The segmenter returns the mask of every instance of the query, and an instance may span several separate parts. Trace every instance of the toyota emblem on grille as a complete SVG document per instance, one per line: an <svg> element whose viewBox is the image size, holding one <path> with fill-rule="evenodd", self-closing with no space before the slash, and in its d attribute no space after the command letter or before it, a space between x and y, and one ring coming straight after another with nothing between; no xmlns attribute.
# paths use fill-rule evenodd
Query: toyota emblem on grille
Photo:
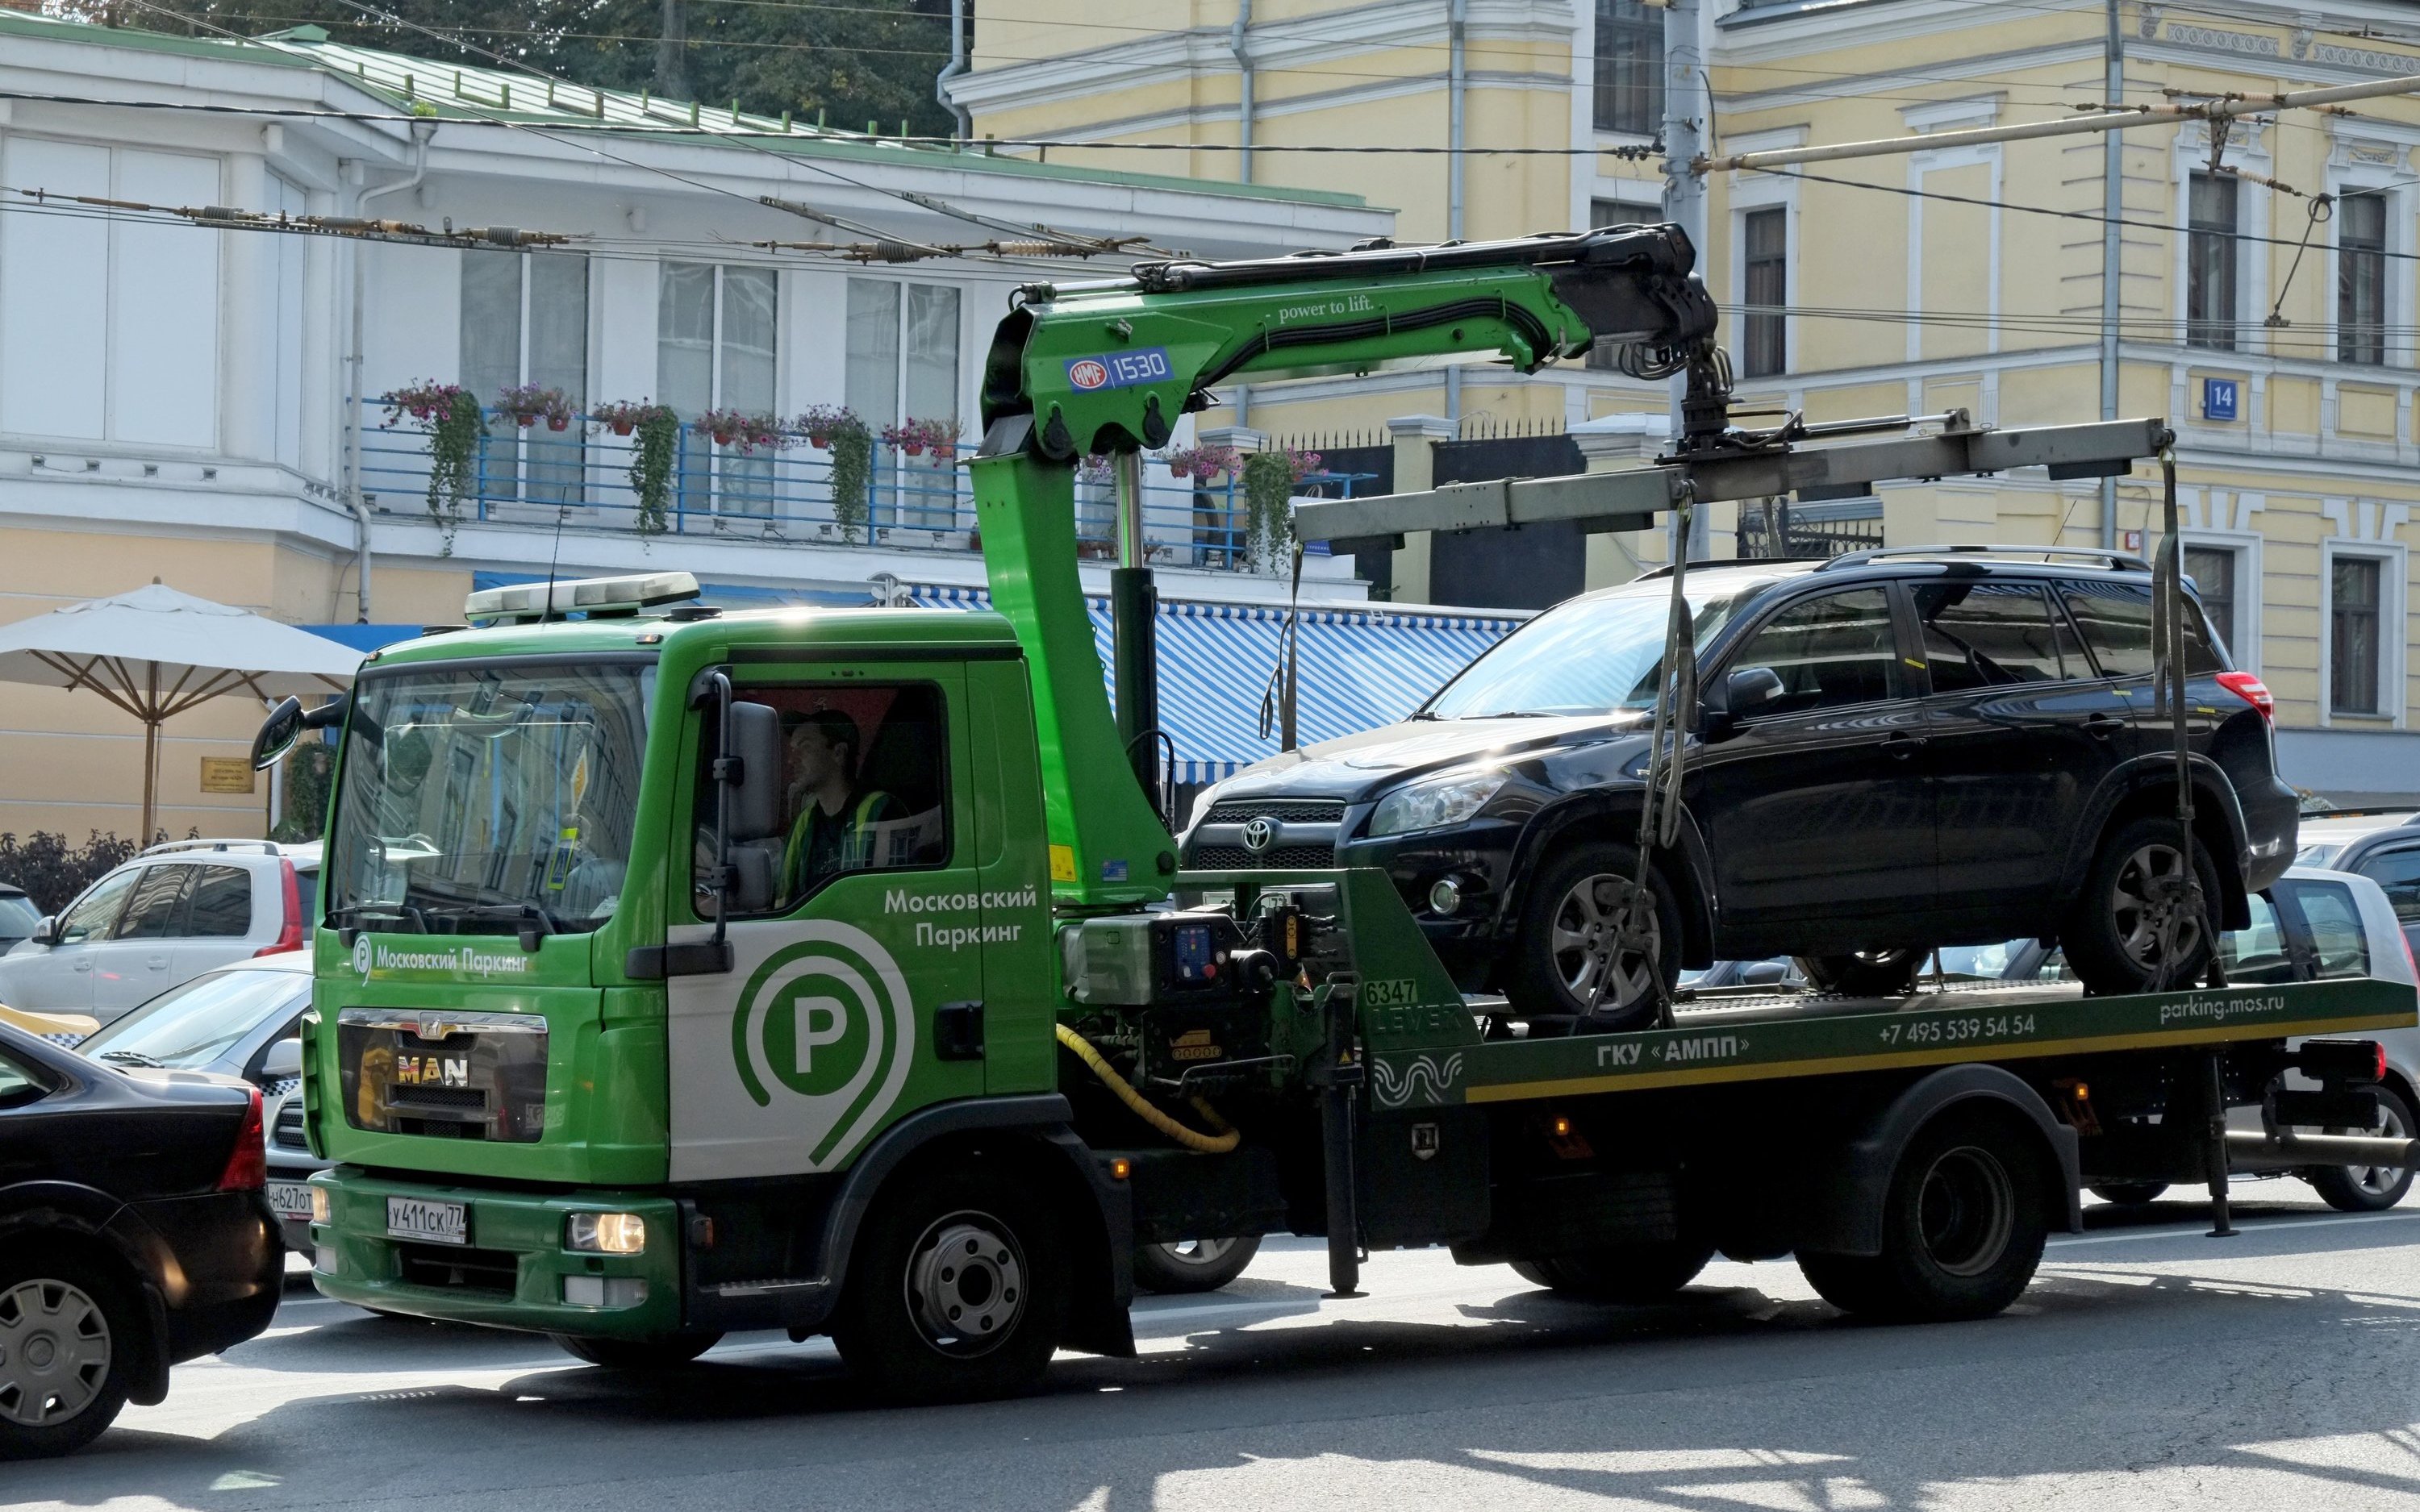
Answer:
<svg viewBox="0 0 2420 1512"><path fill-rule="evenodd" d="M1242 832L1242 842L1246 850L1257 855L1267 851L1274 845L1277 836L1276 825L1266 817L1258 817L1247 822Z"/></svg>

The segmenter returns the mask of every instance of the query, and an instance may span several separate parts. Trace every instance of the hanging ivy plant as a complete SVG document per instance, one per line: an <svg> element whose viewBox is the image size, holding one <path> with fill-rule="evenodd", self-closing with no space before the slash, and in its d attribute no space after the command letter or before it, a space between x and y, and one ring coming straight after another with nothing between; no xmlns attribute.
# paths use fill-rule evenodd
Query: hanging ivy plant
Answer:
<svg viewBox="0 0 2420 1512"><path fill-rule="evenodd" d="M873 471L874 437L869 427L855 414L844 409L826 417L831 461L830 478L833 516L845 542L856 543L869 520L869 492Z"/></svg>
<svg viewBox="0 0 2420 1512"><path fill-rule="evenodd" d="M671 479L675 470L681 432L680 423L669 406L643 404L631 415L634 438L632 458L628 471L628 481L638 501L634 529L643 535L661 534L668 527Z"/></svg>
<svg viewBox="0 0 2420 1512"><path fill-rule="evenodd" d="M1289 501L1299 480L1320 469L1321 459L1317 454L1290 449L1252 454L1243 459L1241 480L1246 500L1243 549L1247 570L1281 576L1289 561L1293 545Z"/></svg>
<svg viewBox="0 0 2420 1512"><path fill-rule="evenodd" d="M460 385L429 381L396 390L383 396L386 424L396 424L407 415L429 428L430 471L426 498L428 510L440 526L442 541L441 555L450 557L464 501L473 494L477 449L488 433L479 400Z"/></svg>

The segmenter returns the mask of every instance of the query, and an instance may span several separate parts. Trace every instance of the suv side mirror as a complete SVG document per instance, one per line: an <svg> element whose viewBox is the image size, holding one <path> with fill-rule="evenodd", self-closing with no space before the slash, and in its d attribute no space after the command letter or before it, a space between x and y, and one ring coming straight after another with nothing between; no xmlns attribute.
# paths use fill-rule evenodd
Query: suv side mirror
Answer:
<svg viewBox="0 0 2420 1512"><path fill-rule="evenodd" d="M1737 719L1751 715L1764 704L1783 695L1785 688L1777 674L1768 667L1733 668L1724 678L1701 690L1699 703L1704 715L1705 732L1710 735L1727 733Z"/></svg>
<svg viewBox="0 0 2420 1512"><path fill-rule="evenodd" d="M44 947L54 947L60 943L58 918L54 916L44 916L39 921L28 938L33 944Z"/></svg>
<svg viewBox="0 0 2420 1512"><path fill-rule="evenodd" d="M301 1075L302 1069L302 1042L299 1038L288 1037L274 1041L266 1048L256 1079L262 1082L272 1082Z"/></svg>

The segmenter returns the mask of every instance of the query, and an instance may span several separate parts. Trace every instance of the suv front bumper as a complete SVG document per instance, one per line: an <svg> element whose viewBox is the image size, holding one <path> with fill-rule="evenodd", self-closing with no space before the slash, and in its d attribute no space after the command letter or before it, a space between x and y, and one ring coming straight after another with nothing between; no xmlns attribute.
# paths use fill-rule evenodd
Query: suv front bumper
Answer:
<svg viewBox="0 0 2420 1512"><path fill-rule="evenodd" d="M405 1182L342 1167L313 1177L312 1186L328 1194L329 1221L311 1225L313 1280L322 1294L376 1310L436 1319L535 1332L635 1338L675 1334L682 1322L682 1213L673 1198L610 1192L544 1196L449 1184ZM635 1212L644 1220L645 1246L638 1255L591 1254L566 1247L566 1221L572 1212ZM388 1229L389 1197L462 1205L468 1242L460 1244L397 1237Z"/></svg>

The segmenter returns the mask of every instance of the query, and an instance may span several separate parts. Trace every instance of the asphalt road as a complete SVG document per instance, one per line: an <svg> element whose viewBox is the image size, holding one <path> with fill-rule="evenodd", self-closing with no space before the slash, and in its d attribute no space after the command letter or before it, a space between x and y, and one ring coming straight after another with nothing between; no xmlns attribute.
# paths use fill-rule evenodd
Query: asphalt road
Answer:
<svg viewBox="0 0 2420 1512"><path fill-rule="evenodd" d="M1675 1304L1644 1309L1591 1309L1529 1288L1506 1268L1457 1269L1441 1251L1379 1256L1366 1272L1367 1300L1323 1304L1324 1256L1312 1242L1277 1241L1228 1292L1141 1304L1136 1361L1064 1356L1036 1397L921 1412L866 1409L830 1348L757 1335L726 1341L695 1370L639 1379L574 1364L543 1341L378 1319L296 1288L269 1334L221 1357L179 1367L167 1403L135 1410L79 1458L0 1469L0 1504L44 1507L539 1509L784 1508L1264 1512L1279 1507L1926 1508L2406 1508L2420 1497L2420 1207L2353 1218L2320 1209L2296 1182L2242 1187L2244 1235L2211 1242L2197 1204L2164 1203L2136 1217L2095 1208L2089 1232L2055 1239L2040 1281L2010 1314L1983 1323L1919 1329L1858 1325L1816 1300L1791 1263L1716 1264Z"/></svg>

